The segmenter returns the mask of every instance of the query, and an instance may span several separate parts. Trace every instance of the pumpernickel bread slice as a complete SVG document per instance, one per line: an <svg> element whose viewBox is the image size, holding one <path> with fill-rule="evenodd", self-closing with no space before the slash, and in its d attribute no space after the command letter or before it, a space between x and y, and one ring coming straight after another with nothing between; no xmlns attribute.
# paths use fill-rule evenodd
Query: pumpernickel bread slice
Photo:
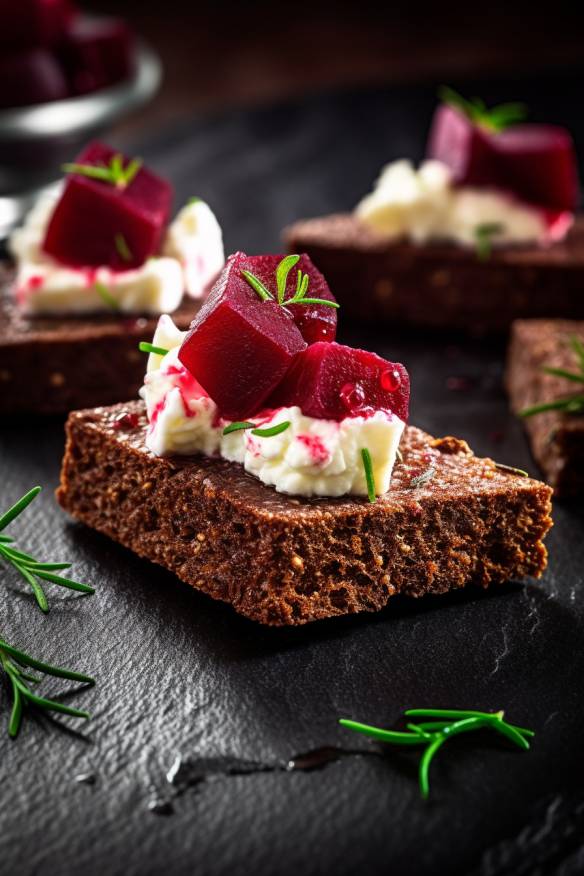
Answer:
<svg viewBox="0 0 584 876"><path fill-rule="evenodd" d="M25 414L63 414L85 405L91 406L109 404L136 396L143 382L146 357L138 349L139 341L151 341L158 321L158 316L121 314L117 312L71 316L27 316L21 313L10 291L15 272L0 264L0 415ZM178 327L186 331L201 303L186 296L180 306L172 315Z"/></svg>
<svg viewBox="0 0 584 876"><path fill-rule="evenodd" d="M584 320L584 216L579 216L565 239L548 247L534 246L494 249L486 260L481 260L473 249L444 244L416 244L404 241L391 241L374 231L354 215L346 213L299 221L284 230L283 236L288 252L305 252L324 274L344 313L363 322L397 324L462 330L475 334L505 332L514 319L522 317L569 317Z"/></svg>
<svg viewBox="0 0 584 876"><path fill-rule="evenodd" d="M551 525L550 487L474 456L464 441L451 437L435 439L416 428L407 427L401 442L403 461L396 463L390 491L373 503L361 498L307 499L279 494L250 475L236 464L205 456L158 458L144 447L147 424L143 403L134 403L74 412L68 419L66 449L57 497L62 507L74 517L169 570L190 585L233 606L240 614L267 625L296 625L333 616L382 609L394 594L414 596L443 593L473 584L484 587L524 576L538 577L546 566L546 550L541 541Z"/></svg>
<svg viewBox="0 0 584 876"><path fill-rule="evenodd" d="M550 403L575 395L584 395L584 383L574 382L561 376L549 374L543 370L546 366L578 373L581 368L580 360L572 345L575 337L584 345L584 321L556 320L520 320L513 324L507 364L506 381L513 411L518 414L523 410L535 405ZM523 419L534 457L557 496L563 498L576 498L584 495L584 413L570 414L560 410L549 410Z"/></svg>

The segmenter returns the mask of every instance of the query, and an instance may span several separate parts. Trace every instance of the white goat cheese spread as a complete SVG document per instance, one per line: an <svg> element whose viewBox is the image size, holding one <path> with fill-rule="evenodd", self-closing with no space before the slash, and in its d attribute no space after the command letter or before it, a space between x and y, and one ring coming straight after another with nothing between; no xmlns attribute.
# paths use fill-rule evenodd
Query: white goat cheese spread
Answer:
<svg viewBox="0 0 584 876"><path fill-rule="evenodd" d="M168 228L160 256L151 258L138 268L117 272L106 266L75 268L57 262L42 250L42 245L51 216L61 193L62 185L58 185L43 194L27 216L23 225L12 233L9 246L17 266L14 294L20 307L26 314L92 313L116 310L123 313L138 312L157 314L174 311L181 303L184 292L195 298L200 297L219 272L225 261L221 230L216 218L206 203L198 200L183 207Z"/></svg>
<svg viewBox="0 0 584 876"><path fill-rule="evenodd" d="M563 214L558 222L550 224L550 218L546 211L520 202L508 194L494 189L453 186L449 169L441 162L430 160L423 162L417 170L409 160L401 160L389 164L383 169L373 191L362 199L356 209L356 215L376 231L392 239L405 238L419 244L438 241L450 242L474 248L481 228L491 228L490 243L494 246L542 243L564 236L570 225L569 214Z"/></svg>
<svg viewBox="0 0 584 876"><path fill-rule="evenodd" d="M158 455L205 453L242 464L244 469L280 492L303 496L368 495L361 450L367 448L371 456L376 495L387 493L398 447L405 424L394 414L384 411L376 411L367 416L348 417L339 422L305 416L297 406L264 411L248 420L264 431L287 421L290 425L279 434L262 437L250 429L234 431L224 435L223 430L230 422L219 416L216 405L178 359L178 350L186 333L179 331L169 316L162 315L153 339L153 345L170 351L165 355L151 354L141 394L146 403L149 426L146 442L149 449Z"/></svg>

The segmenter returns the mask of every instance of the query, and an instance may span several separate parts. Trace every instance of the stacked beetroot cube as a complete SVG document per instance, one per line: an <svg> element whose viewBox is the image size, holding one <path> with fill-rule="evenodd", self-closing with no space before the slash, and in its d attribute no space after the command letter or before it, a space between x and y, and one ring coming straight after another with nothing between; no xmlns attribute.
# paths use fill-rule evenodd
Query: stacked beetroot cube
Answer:
<svg viewBox="0 0 584 876"><path fill-rule="evenodd" d="M287 276L285 284L278 287L278 267L287 256L249 256L239 252L231 256L205 304L195 319L179 353L179 358L216 403L222 416L233 421L255 415L264 407L299 406L305 415L339 421L349 416L368 416L375 410L391 411L405 421L408 413L409 379L405 368L366 351L356 350L335 342L336 316L335 300L322 275L306 255L300 256ZM308 279L305 297L309 303L288 304L300 282L297 271Z"/></svg>
<svg viewBox="0 0 584 876"><path fill-rule="evenodd" d="M75 172L69 175L62 195L51 217L43 244L44 251L60 262L76 267L107 265L114 269L125 270L140 266L149 257L158 252L170 214L173 195L171 185L141 165L139 169L127 185L118 185ZM109 147L96 142L89 145L77 158L75 164L84 167L108 168L117 153ZM121 156L122 167L126 168L131 161L127 156Z"/></svg>
<svg viewBox="0 0 584 876"><path fill-rule="evenodd" d="M565 129L553 125L515 124L497 132L471 118L459 109L450 105L440 105L436 111L433 121L428 144L428 156L449 166L456 184L471 186L486 186L510 192L522 201L552 211L574 211L578 199L578 184L577 167L572 139Z"/></svg>

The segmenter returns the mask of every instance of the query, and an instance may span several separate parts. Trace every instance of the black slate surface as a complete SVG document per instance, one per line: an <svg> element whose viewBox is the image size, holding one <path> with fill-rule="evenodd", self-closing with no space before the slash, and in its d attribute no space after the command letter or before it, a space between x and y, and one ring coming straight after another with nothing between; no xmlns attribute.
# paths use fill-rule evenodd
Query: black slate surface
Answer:
<svg viewBox="0 0 584 876"><path fill-rule="evenodd" d="M13 574L1 572L1 635L40 657L92 673L99 684L71 701L93 711L90 724L28 717L18 742L10 742L3 729L9 713L7 689L0 689L0 874L259 874L490 874L576 874L584 871L584 759L582 755L584 652L584 513L581 505L555 507L555 526L548 539L551 563L542 583L510 584L489 594L471 593L420 602L396 601L378 615L344 619L293 630L266 630L247 622L97 534L67 520L53 501L63 443L62 421L3 422L0 432L1 508L37 482L46 489L13 529L22 547L49 560L72 558L76 577L98 588L92 599L51 591L51 615L42 617ZM403 155L421 156L434 90L390 90L321 97L299 105L186 122L151 139L140 151L173 179L182 198L194 193L210 199L224 226L227 249L270 250L277 248L277 229L294 218L351 206L370 184L384 160ZM388 331L371 336L346 325L341 337L407 363L413 380L412 422L433 433L465 436L475 451L534 472L521 428L509 415L501 386L503 346ZM393 751L382 757L350 753L313 771L287 771L282 768L294 755L327 745L373 753L381 750L336 725L339 715L390 726L407 706L506 708L510 719L538 731L531 753L518 753L487 737L452 742L433 766L431 801L421 801L416 784L416 756ZM582 137L583 125L572 115L581 82L573 76L565 81L509 83L480 88L486 98L530 97L537 116L568 124ZM187 789L180 782L208 772L210 777ZM178 785L165 777L179 756Z"/></svg>

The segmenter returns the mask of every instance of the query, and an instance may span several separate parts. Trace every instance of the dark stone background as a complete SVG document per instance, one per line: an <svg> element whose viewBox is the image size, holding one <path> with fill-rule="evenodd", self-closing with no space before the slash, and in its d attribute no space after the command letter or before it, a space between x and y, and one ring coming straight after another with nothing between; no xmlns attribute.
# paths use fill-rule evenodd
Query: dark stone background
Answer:
<svg viewBox="0 0 584 876"><path fill-rule="evenodd" d="M2 636L42 658L94 673L98 686L71 700L94 713L90 724L27 716L19 741L10 743L3 729L9 713L7 690L0 685L0 874L201 874L433 874L576 874L584 871L584 760L582 754L584 651L583 506L556 506L555 526L549 537L550 567L541 583L510 584L489 594L472 593L419 602L395 601L379 615L343 619L291 630L261 629L100 536L66 519L53 501L64 437L61 420L3 422L0 432L1 507L5 507L37 482L46 489L14 528L21 546L48 560L73 559L75 577L96 585L96 596L84 599L52 589L50 616L41 616L12 573L1 574ZM405 155L420 158L434 98L433 88L410 91L391 89L324 96L291 106L188 120L139 144L142 155L174 180L181 201L193 193L209 199L224 226L227 249L276 250L279 228L295 218L350 207L370 186L383 161ZM392 331L388 326L375 335L345 324L340 337L404 362L412 372L412 422L436 434L460 434L479 453L534 471L520 424L509 416L501 382L505 345ZM230 756L270 766L325 744L370 751L376 747L337 726L339 716L390 726L405 708L422 705L506 710L510 719L538 731L532 751L524 755L488 737L454 741L434 763L431 801L421 801L416 784L416 755L392 751L382 758L350 755L313 772L257 771L242 775L217 775L176 797L165 776L175 759ZM569 76L554 79L470 85L487 99L528 98L536 117L570 125L582 146L581 81ZM173 814L156 814L149 808L153 801L170 801ZM218 760L210 765L228 772L229 762ZM89 772L94 785L74 780Z"/></svg>

